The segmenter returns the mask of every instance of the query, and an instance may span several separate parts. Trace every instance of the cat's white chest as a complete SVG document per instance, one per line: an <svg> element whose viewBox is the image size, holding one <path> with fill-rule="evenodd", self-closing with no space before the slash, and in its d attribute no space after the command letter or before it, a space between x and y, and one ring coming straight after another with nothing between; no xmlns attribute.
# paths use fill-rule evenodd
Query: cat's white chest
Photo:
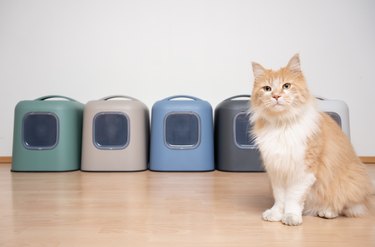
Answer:
<svg viewBox="0 0 375 247"><path fill-rule="evenodd" d="M264 129L259 135L257 140L258 144L263 156L271 158L280 159L284 159L297 158L303 154L306 146L307 135L301 131L301 126L291 126L280 128L276 128L271 126Z"/></svg>
<svg viewBox="0 0 375 247"><path fill-rule="evenodd" d="M304 165L304 161L308 138L317 130L317 115L308 115L295 122L278 125L269 124L256 133L257 138L256 139L259 149L260 149L265 166L268 171L273 170L281 172L283 171L288 173L299 168L305 169Z"/></svg>

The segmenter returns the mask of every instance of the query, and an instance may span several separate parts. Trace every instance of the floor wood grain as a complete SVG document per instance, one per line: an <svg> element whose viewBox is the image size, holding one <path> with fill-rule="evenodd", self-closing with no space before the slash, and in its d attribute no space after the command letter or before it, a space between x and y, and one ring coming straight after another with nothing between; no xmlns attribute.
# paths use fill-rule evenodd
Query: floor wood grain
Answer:
<svg viewBox="0 0 375 247"><path fill-rule="evenodd" d="M269 223L261 220L261 212L272 205L271 191L266 173L228 173L219 171L200 173L161 173L148 171L135 173L92 173L82 172L52 173L10 173L10 165L1 165L0 170L0 246L46 246L50 247L99 246L213 246L217 247L248 246L375 246L375 194L371 200L370 214L363 218L349 218L341 217L331 220L322 219L315 217L304 217L303 225L296 227L285 226L280 223ZM371 175L375 179L375 166L369 168Z"/></svg>

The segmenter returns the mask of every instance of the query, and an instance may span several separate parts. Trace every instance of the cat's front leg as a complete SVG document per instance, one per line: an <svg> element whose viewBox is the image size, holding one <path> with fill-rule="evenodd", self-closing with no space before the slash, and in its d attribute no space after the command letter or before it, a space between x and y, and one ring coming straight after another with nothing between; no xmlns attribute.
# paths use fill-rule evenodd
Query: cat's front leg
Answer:
<svg viewBox="0 0 375 247"><path fill-rule="evenodd" d="M263 212L262 216L263 220L268 221L274 222L281 221L284 213L285 194L285 190L281 183L279 183L275 180L271 180L272 182L272 187L274 199L275 201L273 207Z"/></svg>
<svg viewBox="0 0 375 247"><path fill-rule="evenodd" d="M302 219L302 214L304 206L304 202L307 194L311 187L314 183L316 179L314 175L310 173L307 173L297 179L297 180L290 183L286 192L285 201L285 205L284 214L281 221L287 225L294 226L302 224L303 220Z"/></svg>

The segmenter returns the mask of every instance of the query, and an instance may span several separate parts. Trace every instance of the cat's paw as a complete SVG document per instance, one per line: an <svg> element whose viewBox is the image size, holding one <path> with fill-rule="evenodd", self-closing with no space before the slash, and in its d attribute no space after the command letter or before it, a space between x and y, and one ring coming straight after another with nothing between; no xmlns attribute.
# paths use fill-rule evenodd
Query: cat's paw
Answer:
<svg viewBox="0 0 375 247"><path fill-rule="evenodd" d="M302 224L303 220L302 219L302 215L299 215L291 213L288 213L284 215L281 220L283 224L291 226L296 226Z"/></svg>
<svg viewBox="0 0 375 247"><path fill-rule="evenodd" d="M263 220L268 221L274 222L281 221L282 217L283 217L282 213L278 210L274 209L271 208L263 212L262 216Z"/></svg>
<svg viewBox="0 0 375 247"><path fill-rule="evenodd" d="M327 210L323 210L318 212L318 216L322 218L331 219L338 217L339 214L338 213L333 211L329 209L325 209Z"/></svg>

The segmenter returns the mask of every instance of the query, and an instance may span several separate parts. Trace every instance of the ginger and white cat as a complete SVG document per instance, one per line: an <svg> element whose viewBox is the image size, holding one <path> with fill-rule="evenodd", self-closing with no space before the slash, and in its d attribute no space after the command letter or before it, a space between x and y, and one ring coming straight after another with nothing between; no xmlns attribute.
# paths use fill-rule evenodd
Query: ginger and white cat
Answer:
<svg viewBox="0 0 375 247"><path fill-rule="evenodd" d="M251 100L251 116L250 120L254 126L252 134L256 139L264 165L271 182L275 202L273 207L263 212L263 219L267 221L280 221L287 225L298 225L302 223L302 214L311 215L327 218L334 218L340 215L351 216L361 216L367 213L368 200L373 188L366 169L357 156L349 140L333 119L326 114L318 111L314 97L310 93L300 67L300 61L298 53L289 62L287 66L276 71L266 69L257 63L253 63L253 70L255 78Z"/></svg>

